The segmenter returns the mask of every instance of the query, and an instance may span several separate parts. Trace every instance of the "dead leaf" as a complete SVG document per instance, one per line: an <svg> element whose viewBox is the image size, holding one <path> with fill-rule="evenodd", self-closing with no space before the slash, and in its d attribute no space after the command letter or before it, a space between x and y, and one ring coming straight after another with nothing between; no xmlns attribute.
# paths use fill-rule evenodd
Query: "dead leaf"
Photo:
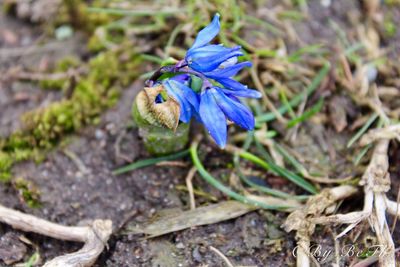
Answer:
<svg viewBox="0 0 400 267"><path fill-rule="evenodd" d="M167 100L161 103L155 103L156 97L161 93L166 91L163 86L161 85L153 87L147 87L138 94L135 101L136 101L137 109L140 114L144 120L146 120L149 124L161 127L166 127L170 129L175 131L179 123L180 110L180 106L178 102L172 96L167 96Z"/></svg>
<svg viewBox="0 0 400 267"><path fill-rule="evenodd" d="M144 234L149 235L149 238L155 237L196 226L212 224L235 218L257 209L258 208L235 201L226 201L220 203L197 208L194 210L184 211L180 213L167 214L159 217L149 223L145 223L141 226L128 227L128 233Z"/></svg>

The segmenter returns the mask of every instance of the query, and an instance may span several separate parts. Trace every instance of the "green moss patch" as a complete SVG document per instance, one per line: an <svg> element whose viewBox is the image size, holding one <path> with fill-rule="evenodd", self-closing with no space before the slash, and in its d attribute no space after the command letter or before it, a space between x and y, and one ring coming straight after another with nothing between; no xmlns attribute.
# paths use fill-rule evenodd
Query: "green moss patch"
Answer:
<svg viewBox="0 0 400 267"><path fill-rule="evenodd" d="M46 107L31 111L23 115L22 119L24 127L7 138L0 141L0 180L4 181L10 178L10 168L14 162L29 159L40 159L41 152L51 149L64 135L75 132L86 125L98 123L101 112L117 103L121 90L134 80L140 72L137 70L140 62L140 57L131 46L128 44L119 49L100 53L89 61L87 65L88 71L76 81L70 97L57 102L52 103ZM69 59L60 62L58 71L61 71L72 67L74 63ZM65 80L60 82L61 87L68 81Z"/></svg>

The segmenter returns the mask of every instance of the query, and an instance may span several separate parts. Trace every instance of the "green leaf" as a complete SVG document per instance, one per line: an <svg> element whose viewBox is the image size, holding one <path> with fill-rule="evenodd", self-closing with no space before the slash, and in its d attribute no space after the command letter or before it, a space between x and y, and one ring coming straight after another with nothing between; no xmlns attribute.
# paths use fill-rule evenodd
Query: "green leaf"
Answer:
<svg viewBox="0 0 400 267"><path fill-rule="evenodd" d="M169 161L174 160L185 157L189 154L189 150L185 150L180 152L166 156L141 160L125 166L117 169L112 172L112 174L117 175L125 173L134 170L145 167L157 164L158 163L164 161Z"/></svg>

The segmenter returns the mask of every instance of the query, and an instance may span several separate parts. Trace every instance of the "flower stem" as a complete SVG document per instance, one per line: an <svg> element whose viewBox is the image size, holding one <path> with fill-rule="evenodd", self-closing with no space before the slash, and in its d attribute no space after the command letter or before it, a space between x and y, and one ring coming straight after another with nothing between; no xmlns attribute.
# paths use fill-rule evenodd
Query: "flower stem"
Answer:
<svg viewBox="0 0 400 267"><path fill-rule="evenodd" d="M163 74L168 73L183 73L195 75L203 80L203 89L212 87L212 84L210 83L205 75L201 73L188 68L186 63L182 63L182 61L179 61L176 65L172 65L164 66L155 71L151 77L145 82L146 86L150 87L154 85L158 78L160 78Z"/></svg>

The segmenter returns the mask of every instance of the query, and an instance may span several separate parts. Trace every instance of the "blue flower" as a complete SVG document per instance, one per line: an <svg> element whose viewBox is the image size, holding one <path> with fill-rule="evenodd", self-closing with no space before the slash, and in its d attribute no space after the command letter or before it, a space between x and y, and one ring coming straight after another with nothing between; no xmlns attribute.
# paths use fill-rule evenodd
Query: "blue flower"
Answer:
<svg viewBox="0 0 400 267"><path fill-rule="evenodd" d="M199 32L192 46L187 52L184 60L179 61L176 65L166 66L155 72L150 81L158 83L162 83L168 95L173 97L180 105L180 121L188 124L193 116L203 124L220 148L225 148L227 141L227 122L230 121L247 130L254 129L255 121L253 113L238 99L242 97L247 98L261 98L261 92L251 89L234 79L234 76L245 67L251 67L251 62L247 61L238 63L238 57L243 55L240 45L232 48L228 48L220 44L209 44L216 37L220 30L219 14L216 14L211 23ZM173 77L157 81L164 73L179 74ZM158 101L162 101L161 95Z"/></svg>
<svg viewBox="0 0 400 267"><path fill-rule="evenodd" d="M202 92L199 109L199 114L202 121L209 133L213 138L220 148L224 148L227 141L227 119L235 123L246 130L253 130L255 122L252 112L235 97L229 97L222 88L216 87L212 87Z"/></svg>
<svg viewBox="0 0 400 267"><path fill-rule="evenodd" d="M202 72L206 72L214 70L222 64L231 62L235 62L238 56L242 56L244 54L240 51L241 47L237 46L232 48L228 48L221 45L209 44L212 39L214 39L220 30L220 24L219 19L220 15L217 13L214 17L211 23L199 32L192 47L188 51L185 57L185 61L190 68L197 71Z"/></svg>
<svg viewBox="0 0 400 267"><path fill-rule="evenodd" d="M229 95L232 95L238 97L255 98L259 98L262 96L260 92L256 90L250 89L246 86L235 80L231 78L236 75L239 71L245 67L250 67L252 66L251 62L247 61L233 65L222 68L219 68L213 71L203 73L207 78L211 78L219 83L224 87L223 92Z"/></svg>
<svg viewBox="0 0 400 267"><path fill-rule="evenodd" d="M180 120L185 123L189 123L192 116L198 113L199 107L199 98L197 94L189 87L188 88L188 83L190 79L190 75L183 74L182 75L178 75L172 78L163 80L162 84L167 91L168 95L172 96L176 100L177 100L180 106Z"/></svg>

